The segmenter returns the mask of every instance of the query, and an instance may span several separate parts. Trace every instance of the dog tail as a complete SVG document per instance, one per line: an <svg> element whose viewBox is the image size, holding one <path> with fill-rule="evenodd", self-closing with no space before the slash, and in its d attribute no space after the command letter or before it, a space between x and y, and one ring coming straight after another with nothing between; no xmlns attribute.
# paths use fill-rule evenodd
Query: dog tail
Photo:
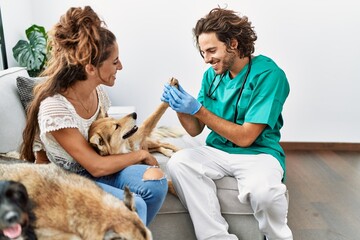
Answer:
<svg viewBox="0 0 360 240"><path fill-rule="evenodd" d="M151 133L150 137L156 139L161 139L169 137L172 138L177 138L181 137L186 133L184 129L180 127L158 126L160 127L156 127Z"/></svg>

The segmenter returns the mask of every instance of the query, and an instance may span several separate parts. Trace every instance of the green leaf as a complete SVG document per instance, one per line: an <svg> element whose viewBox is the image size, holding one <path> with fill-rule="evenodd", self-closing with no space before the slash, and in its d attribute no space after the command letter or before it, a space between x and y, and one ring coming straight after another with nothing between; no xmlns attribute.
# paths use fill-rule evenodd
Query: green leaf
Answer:
<svg viewBox="0 0 360 240"><path fill-rule="evenodd" d="M32 26L27 29L26 30L25 32L28 39L30 39L29 35L33 32L37 32L41 34L46 40L47 38L47 34L44 27L36 25L37 24L33 24Z"/></svg>
<svg viewBox="0 0 360 240"><path fill-rule="evenodd" d="M21 67L26 67L29 73L39 73L43 68L47 59L47 35L45 31L44 27L38 26L34 24L25 31L28 41L23 40L19 40L16 45L12 48L14 58L18 62Z"/></svg>

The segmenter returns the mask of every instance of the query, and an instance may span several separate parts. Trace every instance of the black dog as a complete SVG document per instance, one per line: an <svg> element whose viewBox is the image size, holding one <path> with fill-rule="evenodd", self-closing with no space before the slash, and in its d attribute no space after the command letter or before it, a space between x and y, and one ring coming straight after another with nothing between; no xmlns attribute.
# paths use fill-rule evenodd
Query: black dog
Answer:
<svg viewBox="0 0 360 240"><path fill-rule="evenodd" d="M33 205L30 199L29 199L27 191L24 185L18 182L12 181L0 180L0 240L36 240L37 238L34 230L35 220L35 216L32 210L33 209Z"/></svg>

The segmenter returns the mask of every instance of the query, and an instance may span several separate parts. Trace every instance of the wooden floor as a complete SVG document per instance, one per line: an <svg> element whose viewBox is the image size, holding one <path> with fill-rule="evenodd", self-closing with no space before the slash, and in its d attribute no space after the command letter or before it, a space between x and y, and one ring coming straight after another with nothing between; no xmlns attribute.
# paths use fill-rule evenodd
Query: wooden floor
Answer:
<svg viewBox="0 0 360 240"><path fill-rule="evenodd" d="M288 223L293 232L294 240L356 240L360 239L360 152L336 151L286 151L287 157L287 177L286 184L288 188L290 196L288 219Z"/></svg>

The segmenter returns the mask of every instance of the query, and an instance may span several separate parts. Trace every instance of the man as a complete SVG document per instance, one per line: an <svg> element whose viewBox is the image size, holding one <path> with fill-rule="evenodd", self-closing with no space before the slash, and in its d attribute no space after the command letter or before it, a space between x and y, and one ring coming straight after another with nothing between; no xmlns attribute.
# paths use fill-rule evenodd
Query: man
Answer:
<svg viewBox="0 0 360 240"><path fill-rule="evenodd" d="M250 203L254 211L254 216L258 220L260 229L268 239L293 239L291 231L287 224L287 216L288 206L285 194L287 189L283 182L285 174L285 154L279 143L280 137L280 130L283 124L281 112L285 101L289 93L289 84L283 71L269 58L261 55L252 57L257 36L246 16L241 17L231 10L216 8L198 21L193 31L198 49L205 62L212 65L204 74L201 89L196 99L187 93L181 86L177 89L166 84L161 101L169 102L171 108L176 111L181 124L192 137L200 134L206 125L211 131L206 140L206 146L182 150L174 154L167 166L177 192L180 199L190 212L198 239L238 239L235 235L228 233L228 225L221 214L214 181L225 176L232 176L237 179L239 188L238 200L243 203Z"/></svg>

